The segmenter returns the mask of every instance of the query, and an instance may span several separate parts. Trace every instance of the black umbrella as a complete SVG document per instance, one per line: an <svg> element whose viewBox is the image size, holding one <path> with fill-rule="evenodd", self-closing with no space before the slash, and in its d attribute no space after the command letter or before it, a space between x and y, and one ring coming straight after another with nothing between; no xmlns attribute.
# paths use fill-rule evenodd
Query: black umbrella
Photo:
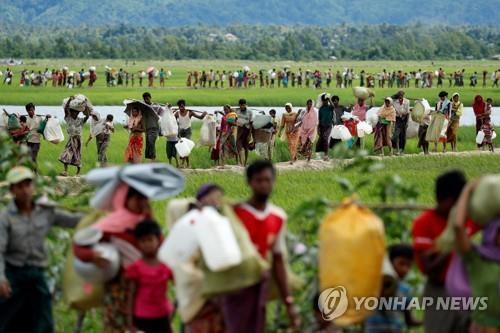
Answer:
<svg viewBox="0 0 500 333"><path fill-rule="evenodd" d="M159 114L158 116L160 105L149 105L142 101L136 100L124 100L123 102L126 106L125 113L130 117L133 109L139 109L141 112L143 117L146 122L151 121L159 121Z"/></svg>

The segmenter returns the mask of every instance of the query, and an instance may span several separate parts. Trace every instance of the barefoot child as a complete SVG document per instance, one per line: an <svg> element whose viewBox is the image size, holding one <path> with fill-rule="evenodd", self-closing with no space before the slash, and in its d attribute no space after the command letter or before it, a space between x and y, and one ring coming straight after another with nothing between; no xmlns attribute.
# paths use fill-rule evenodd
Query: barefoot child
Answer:
<svg viewBox="0 0 500 333"><path fill-rule="evenodd" d="M128 266L125 274L129 281L129 304L128 323L132 332L141 331L148 333L167 333L172 332L170 321L170 316L173 312L173 308L166 296L167 292L167 285L168 281L173 279L173 275L170 269L164 264L158 261L157 256L157 252L161 242L161 231L159 226L155 221L149 220L145 220L136 226L134 233L138 243L138 247L142 254L142 258Z"/></svg>
<svg viewBox="0 0 500 333"><path fill-rule="evenodd" d="M482 147L484 151L487 145L489 149L492 152L494 152L493 138L493 134L495 131L491 123L490 117L486 117L483 121L481 128L484 134L484 138L482 143Z"/></svg>

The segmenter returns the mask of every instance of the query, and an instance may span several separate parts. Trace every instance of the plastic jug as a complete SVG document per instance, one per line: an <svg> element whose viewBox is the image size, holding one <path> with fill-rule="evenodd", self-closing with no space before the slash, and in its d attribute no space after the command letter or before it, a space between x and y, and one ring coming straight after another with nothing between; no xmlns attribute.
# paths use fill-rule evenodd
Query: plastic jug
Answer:
<svg viewBox="0 0 500 333"><path fill-rule="evenodd" d="M357 203L352 199L348 199L343 202L342 206L329 213L322 222L319 232L319 279L321 291L330 288L343 287L347 291L348 303L346 313L335 320L335 325L346 326L361 322L371 313L364 309L356 310L353 297L378 297L380 292L382 273L382 266L385 253L384 224L373 212Z"/></svg>
<svg viewBox="0 0 500 333"><path fill-rule="evenodd" d="M177 144L176 143L175 147L180 157L183 158L189 156L191 152L195 145L194 142L186 138L181 138Z"/></svg>
<svg viewBox="0 0 500 333"><path fill-rule="evenodd" d="M199 244L195 232L195 225L200 218L200 214L199 210L193 210L186 214L174 224L167 237L160 247L158 254L158 259L165 263L169 267L173 268L189 260L199 249Z"/></svg>
<svg viewBox="0 0 500 333"><path fill-rule="evenodd" d="M478 145L483 143L485 136L484 132L481 130L479 131L478 132L476 138L476 144L478 144Z"/></svg>
<svg viewBox="0 0 500 333"><path fill-rule="evenodd" d="M199 222L196 223L194 228L197 239L200 246L203 257L208 268L213 271L220 271L240 264L242 260L242 255L230 223L228 219L220 214L213 207L205 207L201 212Z"/></svg>

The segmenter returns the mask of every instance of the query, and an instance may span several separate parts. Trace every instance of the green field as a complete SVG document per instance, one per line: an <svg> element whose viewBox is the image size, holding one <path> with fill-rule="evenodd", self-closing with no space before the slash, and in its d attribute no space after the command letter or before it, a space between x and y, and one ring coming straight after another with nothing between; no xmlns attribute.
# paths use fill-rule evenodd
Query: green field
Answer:
<svg viewBox="0 0 500 333"><path fill-rule="evenodd" d="M330 88L326 90L326 84L323 78L323 89L305 88L280 88L222 89L208 88L200 89L186 88L186 76L188 71L199 70L225 70L229 72L240 69L244 66L249 66L252 71L280 69L286 66L295 72L299 67L303 70L319 70L324 72L331 68L334 74L338 69L342 72L345 67L353 68L356 74L363 69L368 73L380 73L384 68L388 71L397 70L408 72L420 69L436 71L441 66L447 73L465 69L464 87L448 87L448 80L444 81L444 88L418 88L405 89L409 98L425 98L432 102L436 100L438 92L443 89L460 92L465 106L470 106L475 95L480 94L494 99L495 105L500 105L499 90L491 87L490 74L500 67L497 61L435 61L433 65L431 61L367 61L303 62L284 61L262 62L238 60L224 61L217 60L155 61L131 61L119 60L56 59L52 60L26 60L24 65L14 66L14 80L12 86L0 85L0 103L10 105L23 105L30 101L40 105L60 105L63 98L79 92L87 95L95 105L118 105L126 98L139 98L144 91L149 90L157 102L174 103L181 98L187 99L188 105L198 105L211 106L229 104L235 105L240 97L247 98L249 104L254 106L281 105L290 102L297 106L304 105L307 98L314 98L324 90L340 96L343 104L351 104L355 102L351 89L335 89L335 79ZM97 66L98 80L94 88L73 89L45 87L19 87L19 74L23 69L34 70L57 69L67 65L70 70L78 71L82 68L86 69L90 66ZM122 68L130 73L135 73L135 87L105 87L104 68L105 64L118 70ZM166 88L159 88L159 79L155 79L155 88L148 88L144 79L143 87L139 87L137 72L152 65L158 69L163 68L172 72L172 76L166 81ZM375 88L375 104L381 104L384 97L395 93L398 88ZM479 74L479 86L474 88L469 87L469 76L475 71ZM488 71L486 88L481 87L482 71ZM354 86L359 85L359 80L354 80ZM413 79L410 86L414 87Z"/></svg>

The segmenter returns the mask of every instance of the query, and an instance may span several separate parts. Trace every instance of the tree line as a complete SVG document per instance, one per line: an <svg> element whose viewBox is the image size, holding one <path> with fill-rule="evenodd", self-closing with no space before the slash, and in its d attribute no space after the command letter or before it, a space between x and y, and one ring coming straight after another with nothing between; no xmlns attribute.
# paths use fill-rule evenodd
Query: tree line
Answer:
<svg viewBox="0 0 500 333"><path fill-rule="evenodd" d="M311 26L290 26L234 25L226 27L191 26L187 27L167 28L134 27L122 25L99 28L92 27L64 28L5 27L0 30L0 58L90 58L133 59L227 59L272 60L283 59L300 61L325 60L333 58L359 60L412 60L435 59L482 59L500 53L500 27L470 26L454 27L437 25L433 26L417 23L412 25L402 26L385 24L357 26L343 24L329 27Z"/></svg>

